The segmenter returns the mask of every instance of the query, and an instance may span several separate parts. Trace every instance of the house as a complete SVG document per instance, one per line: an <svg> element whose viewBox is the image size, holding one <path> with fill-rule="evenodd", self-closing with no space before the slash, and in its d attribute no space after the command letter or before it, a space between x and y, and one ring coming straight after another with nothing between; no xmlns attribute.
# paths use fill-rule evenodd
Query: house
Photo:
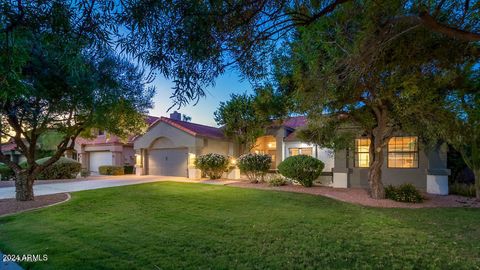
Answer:
<svg viewBox="0 0 480 270"><path fill-rule="evenodd" d="M137 157L136 173L139 175L155 175L178 176L193 178L201 178L201 173L193 164L196 156L211 153L215 153L232 156L238 155L238 150L234 143L227 139L224 135L223 131L219 128L202 125L184 121L181 120L181 114L175 112L170 115L170 118L162 117L152 124L145 134L137 137L134 141L134 147Z"/></svg>
<svg viewBox="0 0 480 270"><path fill-rule="evenodd" d="M238 146L229 140L225 138L221 129L182 121L173 113L170 118L162 117L153 124L147 132L134 141L134 146L137 156L137 172L141 174L180 176L195 178L200 177L200 172L194 168L193 163L195 156L209 153L216 153L233 156L238 155ZM306 125L307 119L303 116L289 118L281 123L274 124L267 128L265 135L258 138L252 152L266 154L272 157L271 171L276 170L281 161L288 157L302 154L307 155L320 159L326 165L318 182L324 185L340 188L368 188L369 146L369 140L365 138L356 138L354 144L354 149L348 149L334 152L330 149L304 142L297 137L298 130ZM389 141L384 153L385 161L382 168L382 179L385 185L397 185L408 182L429 193L438 194L448 194L448 176L450 172L447 168L447 150L445 145L440 145L433 149L425 149L419 141L418 137L404 134L398 134Z"/></svg>
<svg viewBox="0 0 480 270"><path fill-rule="evenodd" d="M92 139L82 138L80 137L76 139L73 158L81 162L83 168L94 174L98 174L99 167L105 165L125 166L126 165L135 165L135 152L133 148L133 142L135 136L130 137L127 141L122 141L119 137L97 129L96 136ZM145 120L148 125L153 124L159 117L147 116Z"/></svg>
<svg viewBox="0 0 480 270"><path fill-rule="evenodd" d="M15 142L12 139L7 142L0 145L0 151L12 161L17 164L26 160L25 156L19 151Z"/></svg>

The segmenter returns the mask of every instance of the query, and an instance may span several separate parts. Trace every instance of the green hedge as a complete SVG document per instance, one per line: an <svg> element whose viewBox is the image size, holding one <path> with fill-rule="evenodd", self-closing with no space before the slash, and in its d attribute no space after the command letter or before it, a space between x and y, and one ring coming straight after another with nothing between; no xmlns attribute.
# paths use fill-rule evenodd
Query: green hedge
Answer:
<svg viewBox="0 0 480 270"><path fill-rule="evenodd" d="M125 174L124 169L124 167L122 166L104 165L106 166L99 166L99 174L104 175L123 175Z"/></svg>
<svg viewBox="0 0 480 270"><path fill-rule="evenodd" d="M265 154L260 154L248 153L250 154L245 154L239 157L237 163L239 168L241 172L245 174L252 183L263 182L266 174L269 170L271 166L272 160L270 156Z"/></svg>
<svg viewBox="0 0 480 270"><path fill-rule="evenodd" d="M298 182L302 185L306 187L310 187L313 185L313 181L317 179L320 175L324 167L324 163L317 159L310 156L304 155L298 155L296 156L292 156L287 158L279 164L278 169L281 174L286 177L294 180Z"/></svg>
<svg viewBox="0 0 480 270"><path fill-rule="evenodd" d="M125 165L124 168L124 174L134 174L134 166L130 165Z"/></svg>
<svg viewBox="0 0 480 270"><path fill-rule="evenodd" d="M37 180L46 180L67 179L74 179L79 173L81 169L81 164L75 160L65 157L61 157L60 159L50 166L37 176ZM46 157L35 161L39 164L43 164L51 157Z"/></svg>
<svg viewBox="0 0 480 270"><path fill-rule="evenodd" d="M6 181L14 178L14 174L13 170L8 167L8 166L4 164L0 164L0 180Z"/></svg>
<svg viewBox="0 0 480 270"><path fill-rule="evenodd" d="M225 156L219 154L213 153L209 153L207 154L198 156L194 162L195 167L199 169L204 173L211 179L217 179L221 178L223 173L227 171L229 164L229 158Z"/></svg>
<svg viewBox="0 0 480 270"><path fill-rule="evenodd" d="M449 194L453 194L458 195L469 197L475 197L476 195L475 185L473 184L462 183L454 182L449 187Z"/></svg>
<svg viewBox="0 0 480 270"><path fill-rule="evenodd" d="M418 191L414 185L409 183L406 183L399 186L394 186L390 185L386 187L385 188L385 197L389 199L401 202L416 203L424 202L423 201L424 199L422 195L419 190Z"/></svg>

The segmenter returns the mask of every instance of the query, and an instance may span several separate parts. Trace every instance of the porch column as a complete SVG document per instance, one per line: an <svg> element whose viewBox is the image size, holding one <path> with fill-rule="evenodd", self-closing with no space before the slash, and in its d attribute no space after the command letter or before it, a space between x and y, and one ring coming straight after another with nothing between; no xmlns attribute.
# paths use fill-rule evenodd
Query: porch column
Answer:
<svg viewBox="0 0 480 270"><path fill-rule="evenodd" d="M335 152L334 165L332 169L333 174L333 178L332 187L337 188L347 188L348 186L348 176L349 172L347 156L347 150L340 150Z"/></svg>
<svg viewBox="0 0 480 270"><path fill-rule="evenodd" d="M431 194L444 195L448 195L449 191L448 182L448 177L451 172L447 167L447 146L444 144L440 145L437 145L433 150L428 153L428 168L426 171L426 192Z"/></svg>

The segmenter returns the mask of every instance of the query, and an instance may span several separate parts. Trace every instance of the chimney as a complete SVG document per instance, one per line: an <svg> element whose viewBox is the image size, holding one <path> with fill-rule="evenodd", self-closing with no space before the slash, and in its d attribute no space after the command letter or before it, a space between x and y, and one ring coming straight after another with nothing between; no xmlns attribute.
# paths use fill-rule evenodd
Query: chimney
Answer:
<svg viewBox="0 0 480 270"><path fill-rule="evenodd" d="M182 115L176 111L174 111L174 112L170 114L170 119L175 120L177 120L181 121L182 119Z"/></svg>

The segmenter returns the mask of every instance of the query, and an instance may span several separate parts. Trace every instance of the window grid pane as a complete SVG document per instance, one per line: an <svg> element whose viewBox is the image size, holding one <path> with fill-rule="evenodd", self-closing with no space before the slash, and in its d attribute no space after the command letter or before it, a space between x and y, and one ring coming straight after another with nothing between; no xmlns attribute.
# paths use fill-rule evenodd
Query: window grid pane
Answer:
<svg viewBox="0 0 480 270"><path fill-rule="evenodd" d="M355 142L355 146L354 165L355 167L366 168L370 167L369 166L369 160L370 156L369 152L370 144L370 139L366 138L361 138L363 139L356 139Z"/></svg>
<svg viewBox="0 0 480 270"><path fill-rule="evenodd" d="M389 140L388 147L388 168L418 168L418 141L417 137L394 137Z"/></svg>

